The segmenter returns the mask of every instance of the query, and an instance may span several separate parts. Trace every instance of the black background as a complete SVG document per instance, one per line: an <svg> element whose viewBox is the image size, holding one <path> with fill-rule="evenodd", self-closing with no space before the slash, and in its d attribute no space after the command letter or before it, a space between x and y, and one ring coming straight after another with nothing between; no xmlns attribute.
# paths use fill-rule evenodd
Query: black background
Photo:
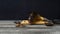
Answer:
<svg viewBox="0 0 60 34"><path fill-rule="evenodd" d="M27 19L29 14L29 12L34 11L38 12L39 14L49 19L60 19L60 15L58 14L60 14L59 5L59 0L53 0L55 1L51 0L0 0L0 20L8 20L21 19Z"/></svg>

